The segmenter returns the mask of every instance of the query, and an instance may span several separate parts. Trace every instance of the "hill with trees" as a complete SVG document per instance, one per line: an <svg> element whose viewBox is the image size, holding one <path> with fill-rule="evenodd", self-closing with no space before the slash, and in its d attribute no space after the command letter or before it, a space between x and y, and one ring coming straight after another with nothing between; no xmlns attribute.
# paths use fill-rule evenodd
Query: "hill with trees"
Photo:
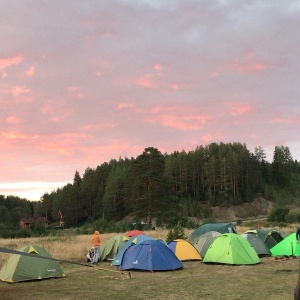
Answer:
<svg viewBox="0 0 300 300"><path fill-rule="evenodd" d="M288 147L282 146L275 146L272 163L267 161L265 152L262 147L256 147L253 154L248 150L245 144L237 143L212 143L204 147L199 146L191 152L175 151L170 154L163 154L156 148L148 147L136 158L125 158L113 159L94 168L88 167L82 176L75 170L73 182L66 185L42 196L38 202L32 203L25 201L23 216L32 213L37 216L46 216L51 223L57 221L58 212L61 211L66 226L73 226L83 221L100 219L110 222L118 222L129 216L138 222L142 220L151 225L155 219L158 224L174 225L180 220L190 218L206 219L213 218L214 207L227 207L244 205L258 198L264 198L273 203L275 207L298 206L300 198L300 165L298 161L293 159ZM1 196L0 201L0 211L7 215L6 219L1 219L0 226L6 224L17 217L8 216L20 207L18 203L10 209L6 203L13 203L12 199ZM293 218L298 218L297 213Z"/></svg>

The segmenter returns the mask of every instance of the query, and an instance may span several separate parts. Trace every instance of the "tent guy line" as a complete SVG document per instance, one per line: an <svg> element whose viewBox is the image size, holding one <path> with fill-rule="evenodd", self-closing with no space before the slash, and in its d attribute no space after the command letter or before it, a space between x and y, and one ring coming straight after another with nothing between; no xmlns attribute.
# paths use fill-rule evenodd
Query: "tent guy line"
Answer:
<svg viewBox="0 0 300 300"><path fill-rule="evenodd" d="M9 248L0 247L0 252L5 253L20 255L43 259L52 260L67 263L79 265L92 268L96 268L105 271L115 272L121 274L127 273L129 280L132 277L130 272L126 272L117 270L112 270L103 268L93 265L86 264L72 261L54 258L51 258L44 256L34 254L26 253L17 250L7 249Z"/></svg>
<svg viewBox="0 0 300 300"><path fill-rule="evenodd" d="M19 255L28 256L36 258L51 260L68 263L73 264L80 265L88 267L95 267L92 265L90 265L76 262L72 261L59 259L53 258L51 258L44 256L34 254L26 253L16 250L14 250L6 248L0 247L0 252L5 253L15 254Z"/></svg>

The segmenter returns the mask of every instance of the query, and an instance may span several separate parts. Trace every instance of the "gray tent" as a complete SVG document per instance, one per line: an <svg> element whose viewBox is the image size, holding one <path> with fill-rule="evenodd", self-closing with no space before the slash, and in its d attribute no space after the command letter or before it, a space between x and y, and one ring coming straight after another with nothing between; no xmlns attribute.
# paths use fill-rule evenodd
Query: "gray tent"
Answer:
<svg viewBox="0 0 300 300"><path fill-rule="evenodd" d="M204 257L208 249L215 239L219 237L221 234L221 233L214 231L210 231L206 233L193 240L193 245L198 251L202 257Z"/></svg>
<svg viewBox="0 0 300 300"><path fill-rule="evenodd" d="M250 243L257 253L259 257L267 256L271 256L271 252L265 243L257 236L253 234L249 233L243 233L245 234L241 234L241 236L248 240L249 244Z"/></svg>

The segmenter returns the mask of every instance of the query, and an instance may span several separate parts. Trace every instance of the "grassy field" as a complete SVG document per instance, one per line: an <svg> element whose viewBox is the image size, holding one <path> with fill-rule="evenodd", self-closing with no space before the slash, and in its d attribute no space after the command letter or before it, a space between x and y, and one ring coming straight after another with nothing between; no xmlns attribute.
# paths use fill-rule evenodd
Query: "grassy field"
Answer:
<svg viewBox="0 0 300 300"><path fill-rule="evenodd" d="M20 299L24 300L31 299L102 299L230 299L293 299L293 291L298 281L300 260L296 258L284 260L276 260L272 258L262 258L260 264L251 266L237 266L206 264L202 262L184 262L184 269L176 271L149 273L151 272L131 272L132 278L127 277L127 272L121 273L108 262L102 262L94 267L90 267L60 263L67 277L62 278L11 284L0 282L0 299ZM63 236L10 240L0 240L0 246L16 249L29 244L36 244L44 247L56 258L72 260L78 262L85 263L85 257L87 250L91 247L90 242L91 236L77 236L64 232ZM156 238L166 238L167 230L158 230L147 233ZM0 253L0 267L10 255ZM115 234L102 235L103 243ZM288 233L292 232L294 228L284 230ZM245 228L238 228L240 234ZM188 237L190 232L185 232Z"/></svg>

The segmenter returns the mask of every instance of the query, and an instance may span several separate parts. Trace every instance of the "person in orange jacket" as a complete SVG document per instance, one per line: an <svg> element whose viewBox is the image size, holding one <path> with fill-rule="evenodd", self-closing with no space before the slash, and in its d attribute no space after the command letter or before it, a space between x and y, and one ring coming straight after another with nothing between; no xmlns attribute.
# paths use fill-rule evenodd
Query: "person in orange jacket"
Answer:
<svg viewBox="0 0 300 300"><path fill-rule="evenodd" d="M92 263L96 264L98 262L100 255L100 248L101 242L100 235L99 231L96 230L93 235L92 238L92 244L94 248L94 255Z"/></svg>

